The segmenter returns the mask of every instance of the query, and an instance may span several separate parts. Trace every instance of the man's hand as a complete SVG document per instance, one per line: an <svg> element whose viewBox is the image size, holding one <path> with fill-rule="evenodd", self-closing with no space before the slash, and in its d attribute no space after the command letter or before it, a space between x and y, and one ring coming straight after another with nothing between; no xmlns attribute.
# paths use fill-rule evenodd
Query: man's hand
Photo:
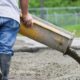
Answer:
<svg viewBox="0 0 80 80"><path fill-rule="evenodd" d="M33 23L32 22L32 16L29 14L25 15L22 15L21 20L23 23L24 24L28 27L32 27Z"/></svg>
<svg viewBox="0 0 80 80"><path fill-rule="evenodd" d="M28 1L30 0L20 0L20 5L22 16L21 15L21 20L23 23L24 24L28 27L32 27L32 18L30 14L28 12Z"/></svg>

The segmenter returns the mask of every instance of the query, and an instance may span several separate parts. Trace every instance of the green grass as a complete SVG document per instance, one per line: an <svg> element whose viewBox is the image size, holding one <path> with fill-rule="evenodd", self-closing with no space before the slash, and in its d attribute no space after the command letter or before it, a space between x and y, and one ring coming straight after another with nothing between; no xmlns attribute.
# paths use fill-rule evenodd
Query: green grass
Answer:
<svg viewBox="0 0 80 80"><path fill-rule="evenodd" d="M73 33L76 37L80 37L80 25L75 25L71 26L67 26L63 27L65 29Z"/></svg>

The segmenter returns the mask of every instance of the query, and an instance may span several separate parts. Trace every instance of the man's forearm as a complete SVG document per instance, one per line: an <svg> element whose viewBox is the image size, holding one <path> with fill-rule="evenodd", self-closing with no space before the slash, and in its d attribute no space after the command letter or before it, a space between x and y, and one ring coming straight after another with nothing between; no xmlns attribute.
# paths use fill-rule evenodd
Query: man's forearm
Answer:
<svg viewBox="0 0 80 80"><path fill-rule="evenodd" d="M22 15L24 16L28 14L28 0L20 0L20 4Z"/></svg>

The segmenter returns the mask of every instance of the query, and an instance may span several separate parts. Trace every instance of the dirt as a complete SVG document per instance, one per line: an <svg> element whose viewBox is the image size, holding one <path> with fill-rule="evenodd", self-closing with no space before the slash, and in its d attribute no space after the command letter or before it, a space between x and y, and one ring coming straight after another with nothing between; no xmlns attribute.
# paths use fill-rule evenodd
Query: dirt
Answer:
<svg viewBox="0 0 80 80"><path fill-rule="evenodd" d="M15 52L14 56L12 58L10 70L9 76L9 80L80 80L80 67L78 63L70 57L68 56L63 56L63 54L55 50L53 50L49 48L47 49L40 49L39 51L35 52ZM21 44L23 43L18 43L19 46L23 45ZM80 50L78 50L77 53L80 53Z"/></svg>

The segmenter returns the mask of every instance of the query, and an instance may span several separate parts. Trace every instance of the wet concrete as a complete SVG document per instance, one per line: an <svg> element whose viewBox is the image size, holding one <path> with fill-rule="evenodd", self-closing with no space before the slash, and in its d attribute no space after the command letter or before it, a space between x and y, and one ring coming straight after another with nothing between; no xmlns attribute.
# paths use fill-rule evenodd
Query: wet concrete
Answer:
<svg viewBox="0 0 80 80"><path fill-rule="evenodd" d="M43 48L45 49L40 49L37 51L33 53L34 52L15 52L14 56L12 57L11 68L10 66L9 80L80 80L80 66L75 60L70 57L66 55L63 56L63 53L61 53L55 50L53 50L49 48ZM20 48L26 47L24 48L28 47L26 46L27 44L20 40L17 40L17 41L14 47L19 49ZM78 55L80 54L80 50L76 50Z"/></svg>

